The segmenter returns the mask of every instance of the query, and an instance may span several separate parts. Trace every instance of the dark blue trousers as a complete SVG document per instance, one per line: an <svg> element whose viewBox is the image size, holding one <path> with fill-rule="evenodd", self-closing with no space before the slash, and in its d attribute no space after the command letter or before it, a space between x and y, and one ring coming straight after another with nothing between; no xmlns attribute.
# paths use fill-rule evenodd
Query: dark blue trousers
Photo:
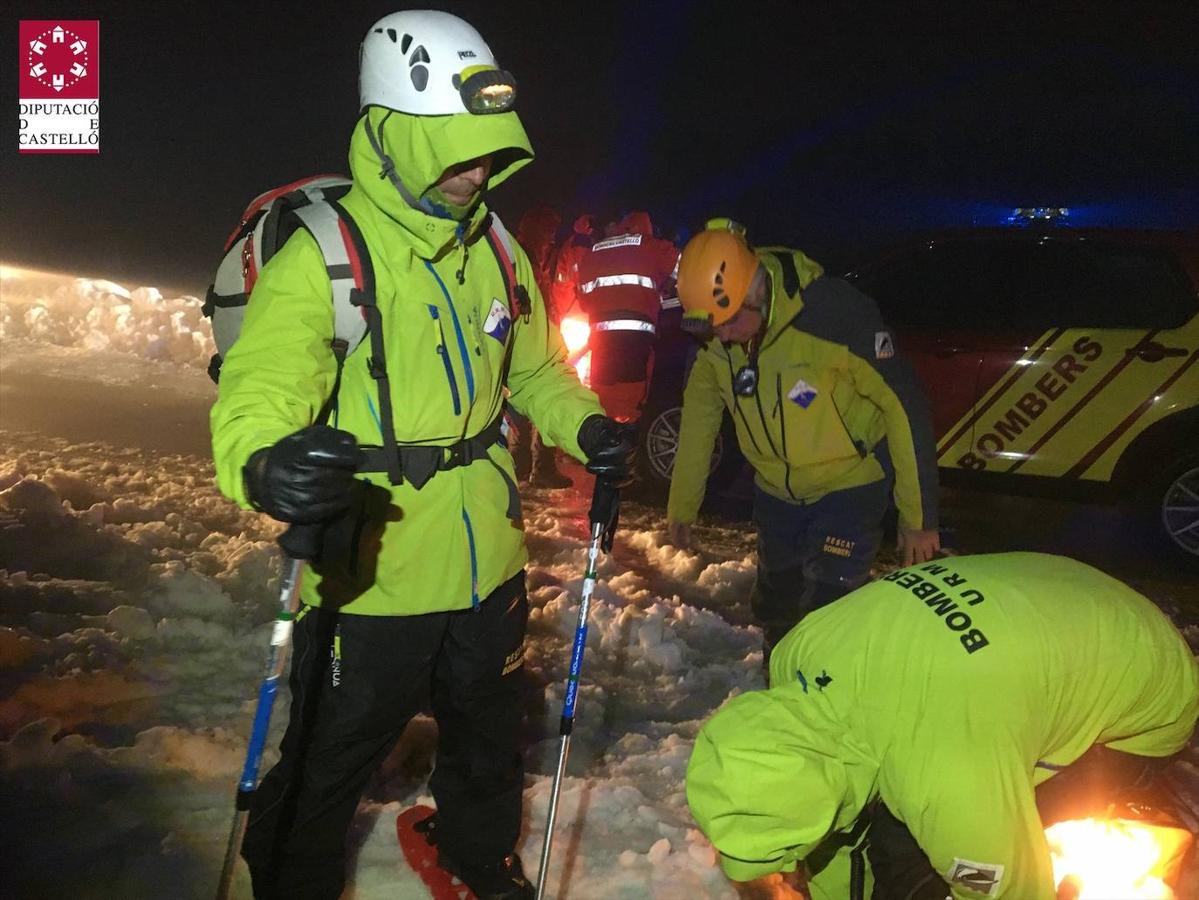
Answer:
<svg viewBox="0 0 1199 900"><path fill-rule="evenodd" d="M880 545L888 499L888 481L881 480L867 485L833 492L812 503L787 502L771 496L755 485L754 518L758 533L758 573L751 606L764 631L764 662L768 661L772 648L806 614L827 604L866 583Z"/></svg>

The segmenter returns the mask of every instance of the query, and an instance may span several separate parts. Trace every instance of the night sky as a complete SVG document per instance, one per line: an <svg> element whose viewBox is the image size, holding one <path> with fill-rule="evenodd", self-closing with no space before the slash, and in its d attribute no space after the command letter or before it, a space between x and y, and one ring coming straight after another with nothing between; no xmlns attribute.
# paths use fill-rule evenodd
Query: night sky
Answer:
<svg viewBox="0 0 1199 900"><path fill-rule="evenodd" d="M511 226L531 202L548 201L566 216L646 208L665 231L698 226L709 215L728 214L745 221L755 242L799 246L834 269L844 268L911 231L993 220L1003 208L1032 205L1068 206L1085 212L1088 222L1138 226L1199 224L1199 5L1132 2L881 4L752 2L444 3L476 26L520 84L520 113L538 154L535 162L491 197ZM0 29L0 159L0 260L203 292L240 209L260 191L315 172L346 171L346 144L357 114L356 51L364 32L394 3L6 3ZM16 138L17 21L59 17L101 20L101 155L20 156Z"/></svg>

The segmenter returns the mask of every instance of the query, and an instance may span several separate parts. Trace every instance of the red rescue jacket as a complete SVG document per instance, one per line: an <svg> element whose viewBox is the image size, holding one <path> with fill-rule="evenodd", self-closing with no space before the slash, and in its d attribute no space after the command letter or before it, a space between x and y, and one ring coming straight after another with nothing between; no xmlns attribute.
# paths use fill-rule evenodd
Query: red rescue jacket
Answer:
<svg viewBox="0 0 1199 900"><path fill-rule="evenodd" d="M664 291L677 273L679 251L672 243L654 236L648 215L644 213L631 213L619 224L621 234L599 241L582 255L578 263L578 293L580 304L593 323L623 319L638 319L656 326Z"/></svg>

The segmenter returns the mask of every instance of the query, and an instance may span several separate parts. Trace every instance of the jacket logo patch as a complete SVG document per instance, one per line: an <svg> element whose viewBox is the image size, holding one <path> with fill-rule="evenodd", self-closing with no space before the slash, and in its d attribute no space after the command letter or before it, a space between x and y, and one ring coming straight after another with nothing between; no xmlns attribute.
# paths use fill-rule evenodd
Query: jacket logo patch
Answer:
<svg viewBox="0 0 1199 900"><path fill-rule="evenodd" d="M959 858L955 858L947 877L951 884L957 884L987 896L994 896L1000 887L1005 869L1002 864L981 863Z"/></svg>
<svg viewBox="0 0 1199 900"><path fill-rule="evenodd" d="M804 409L807 409L818 395L818 391L803 379L799 379L789 391L787 395L788 399L795 403Z"/></svg>
<svg viewBox="0 0 1199 900"><path fill-rule="evenodd" d="M642 239L642 235L638 234L622 235L606 239L595 244L591 249L595 251L618 248L624 246L640 246Z"/></svg>
<svg viewBox="0 0 1199 900"><path fill-rule="evenodd" d="M511 324L510 313L506 305L497 298L494 298L483 329L486 334L503 344L506 340Z"/></svg>
<svg viewBox="0 0 1199 900"><path fill-rule="evenodd" d="M880 331L875 333L875 353L876 359L888 359L894 357L895 353L894 341L890 333L886 331Z"/></svg>

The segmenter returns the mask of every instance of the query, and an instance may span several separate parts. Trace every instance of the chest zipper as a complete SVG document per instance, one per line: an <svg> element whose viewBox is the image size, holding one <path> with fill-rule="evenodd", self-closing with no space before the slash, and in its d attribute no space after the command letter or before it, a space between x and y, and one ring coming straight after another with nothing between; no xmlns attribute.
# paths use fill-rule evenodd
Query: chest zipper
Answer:
<svg viewBox="0 0 1199 900"><path fill-rule="evenodd" d="M798 499L795 494L790 484L790 465L787 457L786 422L785 414L782 408L782 383L780 374L776 375L776 387L778 398L774 413L779 420L783 453L781 458L785 469L785 485L790 496L794 499Z"/></svg>
<svg viewBox="0 0 1199 900"><path fill-rule="evenodd" d="M439 342L437 346L437 353L441 358L449 388L455 416L461 414L461 408L460 397L453 368L447 350L444 330L438 308L432 305L427 305L432 319L436 322L439 336Z"/></svg>
<svg viewBox="0 0 1199 900"><path fill-rule="evenodd" d="M449 292L440 276L429 261L425 259L424 264L439 286L447 302L456 336L456 341L461 359L463 364L469 402L473 403L475 398L475 385L473 372L466 341L454 303ZM444 331L442 331L442 346L445 348Z"/></svg>

